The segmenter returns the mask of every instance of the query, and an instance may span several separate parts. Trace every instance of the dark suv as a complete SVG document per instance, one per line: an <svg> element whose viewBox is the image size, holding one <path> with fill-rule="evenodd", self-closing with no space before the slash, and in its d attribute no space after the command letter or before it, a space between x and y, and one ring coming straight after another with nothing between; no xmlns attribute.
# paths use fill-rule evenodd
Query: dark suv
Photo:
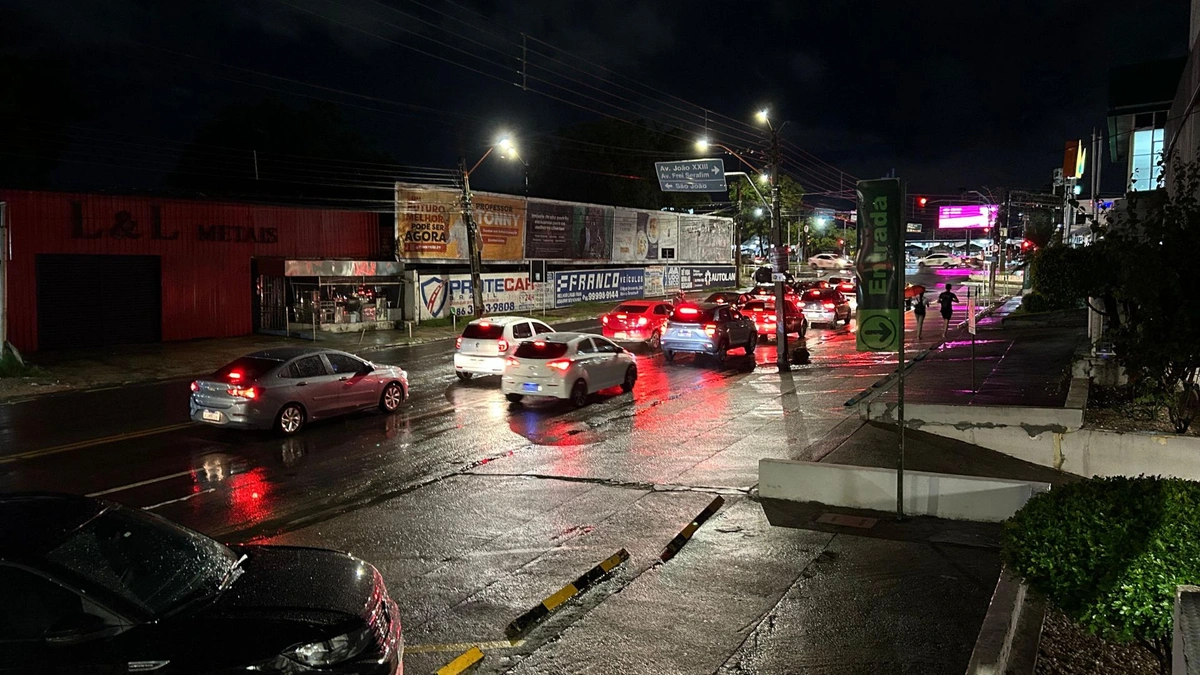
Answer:
<svg viewBox="0 0 1200 675"><path fill-rule="evenodd" d="M673 361L677 352L713 355L720 364L724 362L727 350L742 347L748 355L753 353L757 340L757 330L754 322L729 305L683 305L676 308L670 316L661 340L662 350L667 361Z"/></svg>

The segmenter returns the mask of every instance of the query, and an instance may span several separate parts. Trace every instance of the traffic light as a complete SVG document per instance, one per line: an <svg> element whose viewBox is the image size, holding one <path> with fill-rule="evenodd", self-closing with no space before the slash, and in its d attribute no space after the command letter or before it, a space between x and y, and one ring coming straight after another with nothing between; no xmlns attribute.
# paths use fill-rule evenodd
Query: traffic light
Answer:
<svg viewBox="0 0 1200 675"><path fill-rule="evenodd" d="M928 202L928 198L924 196L919 196L917 199L917 203L919 207L924 208Z"/></svg>

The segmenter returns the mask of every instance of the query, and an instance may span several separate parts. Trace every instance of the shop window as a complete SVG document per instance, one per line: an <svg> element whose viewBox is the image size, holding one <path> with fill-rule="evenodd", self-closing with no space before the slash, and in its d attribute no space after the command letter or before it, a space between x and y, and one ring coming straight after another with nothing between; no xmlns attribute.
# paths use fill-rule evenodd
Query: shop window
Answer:
<svg viewBox="0 0 1200 675"><path fill-rule="evenodd" d="M1134 132L1131 142L1129 191L1144 191L1158 189L1163 186L1163 169L1161 165L1164 141L1164 129L1140 129Z"/></svg>

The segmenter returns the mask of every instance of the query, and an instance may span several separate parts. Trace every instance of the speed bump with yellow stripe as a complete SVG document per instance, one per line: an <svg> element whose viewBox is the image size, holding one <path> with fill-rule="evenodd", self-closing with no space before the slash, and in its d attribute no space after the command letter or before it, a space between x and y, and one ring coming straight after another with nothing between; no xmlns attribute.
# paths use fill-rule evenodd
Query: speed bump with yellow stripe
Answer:
<svg viewBox="0 0 1200 675"><path fill-rule="evenodd" d="M717 512L724 502L723 497L717 496L706 508L697 515L695 519L670 541L660 555L660 560L665 563L676 555L704 522Z"/></svg>
<svg viewBox="0 0 1200 675"><path fill-rule="evenodd" d="M617 553L596 565L571 583L565 586L544 600L540 604L513 620L505 629L506 636L512 639L520 635L549 615L569 599L586 590L610 573L613 569L630 558L627 549L621 549Z"/></svg>
<svg viewBox="0 0 1200 675"><path fill-rule="evenodd" d="M484 654L480 648L477 646L468 650L438 670L436 675L458 675L474 665L484 658Z"/></svg>

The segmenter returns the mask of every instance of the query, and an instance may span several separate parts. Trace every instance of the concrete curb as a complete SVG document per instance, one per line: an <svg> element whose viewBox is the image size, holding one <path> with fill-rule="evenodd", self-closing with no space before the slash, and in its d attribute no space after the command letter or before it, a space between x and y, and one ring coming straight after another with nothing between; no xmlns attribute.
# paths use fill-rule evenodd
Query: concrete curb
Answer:
<svg viewBox="0 0 1200 675"><path fill-rule="evenodd" d="M629 552L623 548L613 555L590 569L574 581L553 594L536 606L515 619L505 628L505 635L511 640L517 638L549 615L568 600L591 587L608 575L616 567L629 559Z"/></svg>
<svg viewBox="0 0 1200 675"><path fill-rule="evenodd" d="M664 563L670 560L680 551L702 524L715 514L724 503L724 497L718 496L695 517L691 523L672 539L660 554L660 560Z"/></svg>
<svg viewBox="0 0 1200 675"><path fill-rule="evenodd" d="M458 675L470 668L483 659L484 655L482 651L479 647L474 647L462 654L436 671L437 675Z"/></svg>
<svg viewBox="0 0 1200 675"><path fill-rule="evenodd" d="M1041 627L1044 616L1044 605L1030 594L1026 585L1003 568L982 625L966 671L967 675L995 675L1033 673L1036 659L1036 645L1040 640Z"/></svg>

